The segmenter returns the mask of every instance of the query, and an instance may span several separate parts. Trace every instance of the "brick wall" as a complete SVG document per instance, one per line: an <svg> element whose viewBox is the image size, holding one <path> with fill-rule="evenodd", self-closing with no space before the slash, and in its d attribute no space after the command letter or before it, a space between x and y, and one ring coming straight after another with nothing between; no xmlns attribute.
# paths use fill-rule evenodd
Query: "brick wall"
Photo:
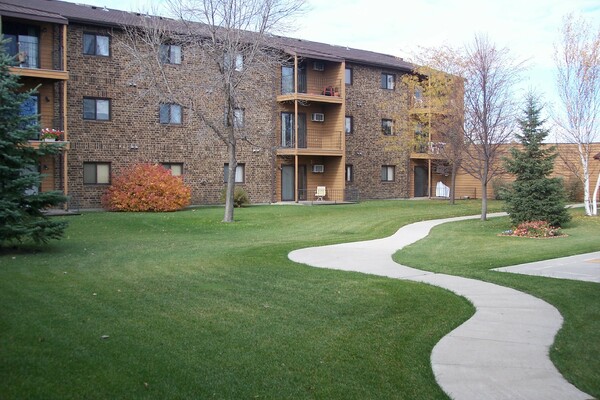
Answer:
<svg viewBox="0 0 600 400"><path fill-rule="evenodd" d="M205 125L188 110L183 109L183 122L180 126L159 124L159 100L145 93L144 82L137 81L133 71L128 66L128 55L116 44L123 32L71 24L69 28L68 43L68 69L70 73L68 88L68 113L71 148L69 152L69 190L75 204L82 208L99 207L101 196L107 185L83 185L83 162L110 162L112 172L117 173L137 163L184 163L184 181L192 187L192 204L218 204L223 184L223 167L228 160L225 144ZM274 163L273 155L275 106L259 97L239 106L245 110L245 131L248 141L238 141L237 157L239 163L245 163L245 183L241 185L246 189L252 202L271 202L274 195L273 171ZM224 109L218 99L205 98L210 94L198 89L204 84L201 79L210 74L205 63L195 62L193 55L187 53L183 47L184 61L169 71L173 82L188 96L197 96L197 100L211 107L208 113L223 121ZM111 98L111 121L83 120L83 97ZM83 32L111 35L111 57L83 55ZM267 94L274 91L274 83L254 80L247 86Z"/></svg>
<svg viewBox="0 0 600 400"><path fill-rule="evenodd" d="M353 133L346 135L346 164L352 164L354 173L354 181L346 184L348 188L359 188L361 198L379 199L408 197L408 172L407 168L408 158L403 150L404 144L398 132L393 136L389 137L383 135L381 127L381 119L390 119L395 120L395 126L398 130L407 114L407 90L401 83L401 74L397 71L346 63L346 67L352 68L353 74L353 83L346 86L346 116L353 116ZM391 182L381 182L381 169L383 165L395 165L395 180ZM394 90L381 89L381 73L391 73L395 75L395 86Z"/></svg>

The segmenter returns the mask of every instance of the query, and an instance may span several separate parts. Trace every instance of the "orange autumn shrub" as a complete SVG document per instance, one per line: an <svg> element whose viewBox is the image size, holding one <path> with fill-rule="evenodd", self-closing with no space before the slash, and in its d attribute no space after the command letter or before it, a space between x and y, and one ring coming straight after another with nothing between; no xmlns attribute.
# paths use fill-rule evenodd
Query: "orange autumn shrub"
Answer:
<svg viewBox="0 0 600 400"><path fill-rule="evenodd" d="M102 198L102 206L111 211L119 211L140 212L151 211L155 212L174 211L184 208L190 204L191 194L190 188L185 185L181 176L172 176L171 172L160 165L138 164L114 178L112 183Z"/></svg>

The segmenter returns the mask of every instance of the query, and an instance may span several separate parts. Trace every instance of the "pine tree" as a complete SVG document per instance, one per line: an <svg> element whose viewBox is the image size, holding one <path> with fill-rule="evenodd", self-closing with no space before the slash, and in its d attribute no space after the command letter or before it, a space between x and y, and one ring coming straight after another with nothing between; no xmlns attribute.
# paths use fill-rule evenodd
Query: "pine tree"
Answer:
<svg viewBox="0 0 600 400"><path fill-rule="evenodd" d="M30 188L39 187L42 177L37 171L38 159L44 155L55 154L60 151L59 145L43 144L37 149L28 145L28 138L33 137L40 129L35 115L31 117L20 115L21 105L31 97L33 91L19 92L20 84L17 76L10 74L8 68L13 62L6 52L4 46L5 42L0 36L0 246L13 244L31 239L37 243L45 243L51 239L60 239L66 226L66 222L51 219L44 215L42 210L47 207L59 205L67 200L61 192L36 193Z"/></svg>
<svg viewBox="0 0 600 400"><path fill-rule="evenodd" d="M510 216L512 223L516 225L523 222L532 221L546 221L551 225L559 227L570 220L570 216L565 208L565 194L561 179L549 177L554 168L554 161L557 155L555 146L547 148L543 143L544 139L548 136L549 130L543 128L545 121L541 119L542 108L534 95L529 94L526 100L526 106L523 112L525 118L518 120L521 133L516 135L522 146L521 149L511 148L511 158L505 160L505 166L508 172L514 174L516 178L508 194L506 202L506 209Z"/></svg>

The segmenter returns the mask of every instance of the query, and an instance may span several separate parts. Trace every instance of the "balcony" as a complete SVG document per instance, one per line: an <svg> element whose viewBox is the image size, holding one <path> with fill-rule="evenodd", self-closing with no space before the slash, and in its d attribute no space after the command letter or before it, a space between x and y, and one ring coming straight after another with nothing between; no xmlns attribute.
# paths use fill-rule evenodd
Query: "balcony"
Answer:
<svg viewBox="0 0 600 400"><path fill-rule="evenodd" d="M425 143L419 143L414 146L413 153L410 158L417 159L442 158L446 144L447 143L430 141Z"/></svg>
<svg viewBox="0 0 600 400"><path fill-rule="evenodd" d="M57 68L47 69L42 67L41 59L42 59L41 49L39 43L39 39L37 36L17 35L12 35L8 34L4 37L10 40L5 45L7 51L10 56L14 57L15 62L15 66L9 68L10 72L17 75L35 78L45 78L59 80L68 80L68 72ZM62 64L62 58L58 52L59 59L58 64ZM49 55L43 54L48 58L52 53L49 48ZM46 65L50 62L46 60ZM52 67L50 64L48 67Z"/></svg>
<svg viewBox="0 0 600 400"><path fill-rule="evenodd" d="M277 101L282 102L286 101L301 100L325 103L342 104L341 91L341 80L337 79L332 79L312 77L307 78L306 75L298 74L298 93L294 92L294 84L293 79L282 78L282 88L281 95L277 96Z"/></svg>
<svg viewBox="0 0 600 400"><path fill-rule="evenodd" d="M328 131L321 129L307 129L305 133L299 132L298 148L297 149L293 135L282 135L277 154L280 155L326 155L341 156L343 152L342 136L343 132L339 131Z"/></svg>

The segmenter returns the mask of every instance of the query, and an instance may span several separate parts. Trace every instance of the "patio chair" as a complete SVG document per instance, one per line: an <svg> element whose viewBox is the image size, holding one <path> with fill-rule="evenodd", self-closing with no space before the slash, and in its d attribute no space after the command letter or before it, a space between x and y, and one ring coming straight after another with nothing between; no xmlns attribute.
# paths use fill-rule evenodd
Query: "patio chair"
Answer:
<svg viewBox="0 0 600 400"><path fill-rule="evenodd" d="M323 199L326 195L326 186L317 186L315 194L317 201L323 201Z"/></svg>

